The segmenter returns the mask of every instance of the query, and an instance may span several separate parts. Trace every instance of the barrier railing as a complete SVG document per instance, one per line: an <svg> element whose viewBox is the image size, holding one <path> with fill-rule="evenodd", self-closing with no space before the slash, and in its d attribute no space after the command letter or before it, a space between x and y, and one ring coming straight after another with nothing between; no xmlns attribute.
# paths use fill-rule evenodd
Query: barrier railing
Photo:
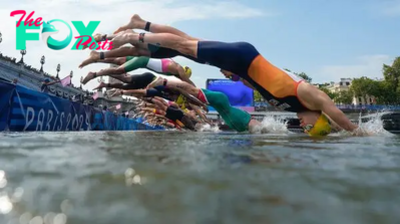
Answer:
<svg viewBox="0 0 400 224"><path fill-rule="evenodd" d="M399 111L400 109L400 105L336 105L339 109L344 110L366 110L375 111L390 110L394 110ZM254 102L254 106L257 107L262 107L273 108L272 106L265 102Z"/></svg>

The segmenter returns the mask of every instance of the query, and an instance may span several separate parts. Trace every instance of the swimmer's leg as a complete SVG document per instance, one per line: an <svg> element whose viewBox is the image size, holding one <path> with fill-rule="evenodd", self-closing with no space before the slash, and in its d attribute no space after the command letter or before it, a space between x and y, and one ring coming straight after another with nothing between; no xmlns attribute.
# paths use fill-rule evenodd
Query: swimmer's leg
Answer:
<svg viewBox="0 0 400 224"><path fill-rule="evenodd" d="M131 83L132 77L130 76L126 73L125 74L119 75L115 75L113 74L109 75L109 76L125 83Z"/></svg>
<svg viewBox="0 0 400 224"><path fill-rule="evenodd" d="M91 52L88 58L82 62L79 66L79 68L83 68L83 67L92 63L99 62L104 62L101 60L106 60L109 58L116 58L130 56L150 56L150 54L149 50L141 48L133 47L121 47L119 48L113 49L109 51L102 52L92 51Z"/></svg>
<svg viewBox="0 0 400 224"><path fill-rule="evenodd" d="M94 72L89 72L89 74L82 80L81 81L82 84L85 84L95 77L104 76L109 76L110 74L115 75L121 75L127 72L137 69L142 68L146 68L149 58L145 57L136 57L130 60L118 67L112 67L100 70L100 71L96 73Z"/></svg>
<svg viewBox="0 0 400 224"><path fill-rule="evenodd" d="M157 86L164 86L171 89L182 90L192 95L197 96L199 90L200 89L186 82L184 82L180 80L174 80L170 79L168 80L161 77L158 77L158 78L148 85L147 88L153 88Z"/></svg>
<svg viewBox="0 0 400 224"><path fill-rule="evenodd" d="M97 87L92 90L95 90L100 89L105 87L108 88L123 89L124 84L122 83L107 83L101 82Z"/></svg>
<svg viewBox="0 0 400 224"><path fill-rule="evenodd" d="M169 33L188 39L197 40L199 39L194 38L183 32L175 28L170 26L152 23L148 21L143 20L139 15L135 14L131 18L129 23L121 27L114 32L114 33L118 33L129 29L140 29L148 31L154 33Z"/></svg>
<svg viewBox="0 0 400 224"><path fill-rule="evenodd" d="M145 97L147 94L147 90L143 89L129 89L127 88L123 93L124 95L133 96L138 98Z"/></svg>
<svg viewBox="0 0 400 224"><path fill-rule="evenodd" d="M107 58L98 60L97 62L102 63L113 64L117 65L121 65L125 63L127 59L125 58L127 57L119 57L115 58Z"/></svg>
<svg viewBox="0 0 400 224"><path fill-rule="evenodd" d="M197 105L203 107L206 111L207 109L207 105L206 107L207 102L205 101L202 93L200 89L186 82L184 82L180 80L168 80L161 77L158 77L158 78L148 85L147 88L151 88L159 86L164 86L171 89L177 90L189 100Z"/></svg>
<svg viewBox="0 0 400 224"><path fill-rule="evenodd" d="M126 62L126 63L122 65L124 68L125 72L127 72L142 68L146 68L148 63L150 59L149 57L139 56L141 57L134 57Z"/></svg>
<svg viewBox="0 0 400 224"><path fill-rule="evenodd" d="M135 47L130 47L126 46L128 47L122 47L114 49L104 52L104 56L105 58L114 57L136 56L150 56L150 52L147 49ZM100 58L100 53L99 56Z"/></svg>
<svg viewBox="0 0 400 224"><path fill-rule="evenodd" d="M111 75L109 74L118 75L123 75L125 72L125 68L122 66L120 66L115 68L113 67L112 67L100 70L99 72L89 72L87 76L85 78L81 79L81 83L84 84L85 84L91 80L97 77Z"/></svg>
<svg viewBox="0 0 400 224"><path fill-rule="evenodd" d="M192 57L197 58L198 46L199 41L195 40L188 39L173 34L167 33L148 33L144 34L144 33L139 34L135 33L131 33L118 36L112 40L121 45L128 43L134 44L145 43L157 45L175 50L185 55L188 55Z"/></svg>
<svg viewBox="0 0 400 224"><path fill-rule="evenodd" d="M99 43L100 42L106 41L107 40L111 40L115 37L122 34L127 33L133 33L133 31L131 30L125 30L125 31L118 34L104 34L98 33L93 36L95 42ZM85 49L89 47L88 45L83 45L83 49Z"/></svg>
<svg viewBox="0 0 400 224"><path fill-rule="evenodd" d="M220 92L210 91L211 90L202 89L202 93L203 92L210 106L212 106L221 116L227 125L231 128L239 132L241 132L249 130L249 126L251 119L251 115L245 111L241 110L230 105L228 97L224 94ZM254 125L253 121L250 125Z"/></svg>

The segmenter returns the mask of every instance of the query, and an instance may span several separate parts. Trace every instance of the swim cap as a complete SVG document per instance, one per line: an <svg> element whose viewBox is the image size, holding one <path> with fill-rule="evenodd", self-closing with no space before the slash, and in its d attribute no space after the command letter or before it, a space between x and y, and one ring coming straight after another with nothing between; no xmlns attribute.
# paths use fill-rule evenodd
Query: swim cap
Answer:
<svg viewBox="0 0 400 224"><path fill-rule="evenodd" d="M309 136L316 137L326 136L326 135L330 134L331 130L331 127L329 119L323 114L321 113L320 117L319 117L314 125L310 124L306 125L305 127L305 131Z"/></svg>
<svg viewBox="0 0 400 224"><path fill-rule="evenodd" d="M185 72L185 75L189 78L190 78L192 74L192 70L187 66L184 66L183 68Z"/></svg>

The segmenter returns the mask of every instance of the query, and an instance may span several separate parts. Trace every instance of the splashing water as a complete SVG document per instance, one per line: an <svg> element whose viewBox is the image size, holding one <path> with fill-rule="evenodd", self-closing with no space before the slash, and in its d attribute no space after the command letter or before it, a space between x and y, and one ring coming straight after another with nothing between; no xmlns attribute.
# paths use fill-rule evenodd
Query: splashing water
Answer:
<svg viewBox="0 0 400 224"><path fill-rule="evenodd" d="M197 131L202 132L212 132L216 133L221 131L217 125L214 125L212 126L208 124L204 124L206 125L202 125L200 129L200 130Z"/></svg>
<svg viewBox="0 0 400 224"><path fill-rule="evenodd" d="M260 126L256 128L255 133L261 133L280 134L288 134L290 133L288 129L287 128L287 123L282 119L284 118L276 118L272 116L265 116L262 121Z"/></svg>
<svg viewBox="0 0 400 224"><path fill-rule="evenodd" d="M387 131L385 130L383 126L382 115L389 113L387 112L381 112L366 116L361 116L361 113L358 120L358 124L361 129L365 130L369 133L372 133L373 135L386 136L390 136L391 134ZM362 118L367 118L371 119L366 122L362 122Z"/></svg>

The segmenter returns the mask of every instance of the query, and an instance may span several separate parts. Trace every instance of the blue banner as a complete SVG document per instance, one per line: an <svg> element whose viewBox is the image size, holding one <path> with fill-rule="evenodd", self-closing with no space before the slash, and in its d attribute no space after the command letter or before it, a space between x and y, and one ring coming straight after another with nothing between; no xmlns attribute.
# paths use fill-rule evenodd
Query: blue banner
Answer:
<svg viewBox="0 0 400 224"><path fill-rule="evenodd" d="M254 98L254 91L250 88L244 85L244 83L240 81L232 81L228 79L207 79L206 88L211 91L221 92L225 94L228 98L231 106L239 108L248 112L254 112L254 108L253 104ZM208 111L215 111L215 109L210 106Z"/></svg>
<svg viewBox="0 0 400 224"><path fill-rule="evenodd" d="M139 123L135 120L120 116L110 112L104 112L99 109L77 103L64 99L42 93L19 86L0 82L0 131L78 131L101 130L158 130L163 128L150 126Z"/></svg>

